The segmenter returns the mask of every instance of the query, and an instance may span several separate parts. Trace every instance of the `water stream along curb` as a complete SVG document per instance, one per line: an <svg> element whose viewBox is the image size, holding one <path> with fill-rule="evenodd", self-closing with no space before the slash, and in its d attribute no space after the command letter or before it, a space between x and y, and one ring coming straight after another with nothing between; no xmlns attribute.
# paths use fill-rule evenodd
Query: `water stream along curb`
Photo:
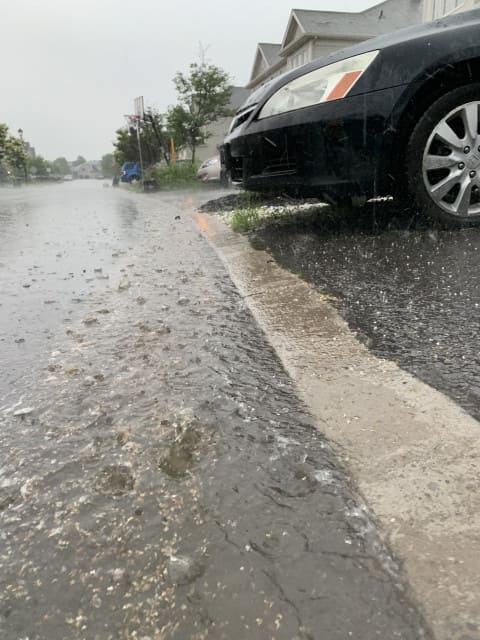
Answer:
<svg viewBox="0 0 480 640"><path fill-rule="evenodd" d="M196 213L195 220L216 250L255 317L293 380L317 423L319 430L331 440L343 462L348 466L360 492L375 515L382 535L401 562L438 640L480 640L480 495L477 488L480 475L480 425L454 402L389 361L376 358L356 338L325 296L295 275L279 267L266 252L253 249L246 237L234 233L217 217Z"/></svg>

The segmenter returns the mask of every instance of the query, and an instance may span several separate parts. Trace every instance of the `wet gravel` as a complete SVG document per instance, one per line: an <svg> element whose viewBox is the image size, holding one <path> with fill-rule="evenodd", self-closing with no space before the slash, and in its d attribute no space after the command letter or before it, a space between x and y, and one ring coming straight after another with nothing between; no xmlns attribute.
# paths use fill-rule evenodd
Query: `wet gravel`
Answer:
<svg viewBox="0 0 480 640"><path fill-rule="evenodd" d="M480 358L478 344L480 329L480 229L449 231L438 230L416 223L411 212L398 212L392 204L369 208L360 219L358 213L341 215L335 219L320 220L315 224L293 224L282 228L270 226L250 236L255 247L270 252L281 265L296 273L333 297L334 303L351 327L376 355L397 361L401 366L429 384L450 396L476 418L480 418Z"/></svg>
<svg viewBox="0 0 480 640"><path fill-rule="evenodd" d="M0 637L10 640L95 639L322 639L417 639L431 637L393 559L381 542L368 513L324 438L313 426L290 381L221 264L190 218L193 200L185 195L143 195L105 188L96 181L1 193L1 342L6 364L0 372L0 523Z"/></svg>

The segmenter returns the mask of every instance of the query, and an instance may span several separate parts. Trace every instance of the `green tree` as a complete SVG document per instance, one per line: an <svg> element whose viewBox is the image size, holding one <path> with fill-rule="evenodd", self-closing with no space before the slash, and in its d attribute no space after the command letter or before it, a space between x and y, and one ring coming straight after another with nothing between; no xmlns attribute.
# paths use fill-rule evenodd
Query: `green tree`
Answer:
<svg viewBox="0 0 480 640"><path fill-rule="evenodd" d="M51 164L40 155L37 155L33 158L28 158L29 171L36 176L47 176L49 173L49 169L52 170Z"/></svg>
<svg viewBox="0 0 480 640"><path fill-rule="evenodd" d="M6 150L8 135L8 126L5 124L1 124L0 122L0 162L5 158L6 154Z"/></svg>
<svg viewBox="0 0 480 640"><path fill-rule="evenodd" d="M86 160L83 156L79 155L78 155L76 160L72 162L72 166L77 166L86 162Z"/></svg>
<svg viewBox="0 0 480 640"><path fill-rule="evenodd" d="M140 139L143 161L146 166L152 165L164 159L168 162L167 136L164 125L165 117L155 110L151 109L146 111L144 119L139 123L140 127ZM139 157L138 140L136 127L136 123L132 123L131 126L124 127L116 131L116 139L114 143L114 159L120 166L125 162L134 162L139 161Z"/></svg>
<svg viewBox="0 0 480 640"><path fill-rule="evenodd" d="M0 124L0 180L9 179L13 176L26 179L27 175L27 155L24 149L24 143L21 138L10 135L6 124Z"/></svg>
<svg viewBox="0 0 480 640"><path fill-rule="evenodd" d="M24 142L20 138L13 136L8 136L6 143L6 159L11 168L15 176L27 178L27 169L28 157L24 149Z"/></svg>
<svg viewBox="0 0 480 640"><path fill-rule="evenodd" d="M143 125L143 132L146 137L146 143L150 146L155 158L155 162L159 162L163 159L168 166L170 162L169 146L170 134L166 125L166 116L151 108L146 110Z"/></svg>
<svg viewBox="0 0 480 640"><path fill-rule="evenodd" d="M120 166L126 162L134 162L138 161L139 157L137 139L136 133L133 127L124 127L116 131L116 139L114 142L114 159Z"/></svg>
<svg viewBox="0 0 480 640"><path fill-rule="evenodd" d="M57 174L62 175L70 174L70 167L68 162L65 157L60 157L53 161L51 166L53 174Z"/></svg>
<svg viewBox="0 0 480 640"><path fill-rule="evenodd" d="M212 123L223 117L231 115L231 111L228 106L232 90L229 77L223 70L216 66L204 62L191 64L189 74L177 73L174 79L174 83L178 97L178 104L169 110L167 118L168 128L172 131L177 148L187 147L191 150L192 164L195 160L196 150L199 145L204 144L210 135L208 128Z"/></svg>
<svg viewBox="0 0 480 640"><path fill-rule="evenodd" d="M9 174L9 168L7 162L7 151L8 129L8 125L0 123L0 181L7 179Z"/></svg>
<svg viewBox="0 0 480 640"><path fill-rule="evenodd" d="M107 153L102 156L101 163L101 171L103 176L111 178L114 172L114 157L112 153Z"/></svg>

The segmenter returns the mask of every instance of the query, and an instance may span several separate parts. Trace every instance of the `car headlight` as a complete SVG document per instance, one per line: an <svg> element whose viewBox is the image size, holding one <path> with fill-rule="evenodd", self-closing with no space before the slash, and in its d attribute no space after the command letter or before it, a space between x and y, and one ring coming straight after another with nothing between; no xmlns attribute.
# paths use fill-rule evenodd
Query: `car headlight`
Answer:
<svg viewBox="0 0 480 640"><path fill-rule="evenodd" d="M255 105L250 106L239 113L236 114L231 123L228 133L232 133L234 129L235 129L245 122L249 118L251 114L254 110L257 104L253 104Z"/></svg>
<svg viewBox="0 0 480 640"><path fill-rule="evenodd" d="M323 103L341 99L347 96L359 79L373 62L380 51L373 51L346 59L308 73L287 83L268 99L258 115L259 119Z"/></svg>

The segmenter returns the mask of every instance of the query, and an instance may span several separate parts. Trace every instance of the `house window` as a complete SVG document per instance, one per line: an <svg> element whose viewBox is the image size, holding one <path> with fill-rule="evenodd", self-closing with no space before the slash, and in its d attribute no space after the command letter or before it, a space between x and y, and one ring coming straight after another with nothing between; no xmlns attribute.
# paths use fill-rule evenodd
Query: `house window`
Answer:
<svg viewBox="0 0 480 640"><path fill-rule="evenodd" d="M466 0L433 0L433 13L432 18L434 19L442 17L450 13L464 4Z"/></svg>
<svg viewBox="0 0 480 640"><path fill-rule="evenodd" d="M296 68L306 63L306 59L305 52L301 52L292 58L291 63L291 68Z"/></svg>

